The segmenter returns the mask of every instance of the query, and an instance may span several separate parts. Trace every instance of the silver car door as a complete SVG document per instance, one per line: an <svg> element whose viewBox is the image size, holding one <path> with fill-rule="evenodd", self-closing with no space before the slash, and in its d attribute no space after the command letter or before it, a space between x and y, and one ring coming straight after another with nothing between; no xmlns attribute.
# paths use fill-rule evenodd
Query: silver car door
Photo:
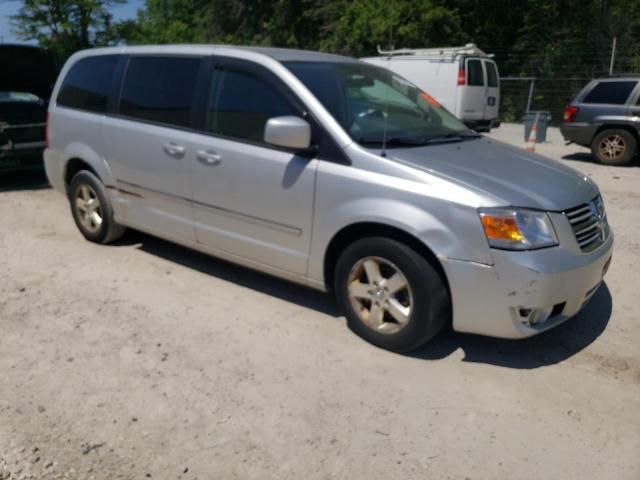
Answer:
<svg viewBox="0 0 640 480"><path fill-rule="evenodd" d="M201 62L201 58L168 56L142 56L130 58L124 77L117 116L106 119L107 129L114 146L114 157L109 160L125 205L126 224L176 239L195 241L195 232L193 224L193 208L189 199L191 195L188 171L188 163L192 156L191 143L192 133L191 128L193 99Z"/></svg>
<svg viewBox="0 0 640 480"><path fill-rule="evenodd" d="M269 118L288 115L304 116L302 110L294 105L286 93L286 89L267 69L248 62L230 60L217 66L206 94L206 106L202 119L202 133L195 135L192 145L194 152L191 170L197 237L199 242L225 253L253 262L299 275L306 273L313 219L314 192L318 160L311 155L304 155L266 144L263 140L265 124Z"/></svg>

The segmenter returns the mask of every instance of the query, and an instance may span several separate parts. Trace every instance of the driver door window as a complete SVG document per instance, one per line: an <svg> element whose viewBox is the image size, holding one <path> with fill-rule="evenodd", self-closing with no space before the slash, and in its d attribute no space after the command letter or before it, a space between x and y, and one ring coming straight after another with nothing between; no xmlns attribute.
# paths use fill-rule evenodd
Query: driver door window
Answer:
<svg viewBox="0 0 640 480"><path fill-rule="evenodd" d="M263 143L265 124L272 117L292 115L300 116L283 95L274 87L264 80L248 72L226 69L218 69L209 96L208 108L205 119L205 130L216 135L257 143Z"/></svg>

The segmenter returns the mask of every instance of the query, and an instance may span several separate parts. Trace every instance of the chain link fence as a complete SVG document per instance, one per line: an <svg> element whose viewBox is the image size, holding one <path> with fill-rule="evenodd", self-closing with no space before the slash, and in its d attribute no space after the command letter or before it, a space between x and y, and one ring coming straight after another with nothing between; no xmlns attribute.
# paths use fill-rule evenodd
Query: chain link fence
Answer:
<svg viewBox="0 0 640 480"><path fill-rule="evenodd" d="M561 122L564 108L592 78L535 78L527 77L523 78L507 77L501 79L501 98L500 115L503 122L520 122L526 110L539 111L549 111L552 116L552 124L557 124Z"/></svg>
<svg viewBox="0 0 640 480"><path fill-rule="evenodd" d="M487 47L483 49L494 54L501 76L501 95L500 116L504 122L520 122L526 110L538 110L551 112L553 125L561 122L564 108L586 84L594 78L607 76L611 67L614 76L636 73L640 75L640 44L619 43L614 54L612 45L601 45L596 49L585 52L584 48L569 43L553 47L543 46L538 49L520 50L516 51L502 47Z"/></svg>

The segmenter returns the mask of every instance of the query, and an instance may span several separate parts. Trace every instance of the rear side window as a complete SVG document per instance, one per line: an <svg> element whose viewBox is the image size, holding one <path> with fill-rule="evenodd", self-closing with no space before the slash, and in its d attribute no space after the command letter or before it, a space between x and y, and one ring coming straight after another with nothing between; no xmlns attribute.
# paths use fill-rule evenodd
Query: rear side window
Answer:
<svg viewBox="0 0 640 480"><path fill-rule="evenodd" d="M468 69L467 78L467 84L470 86L484 86L484 75L481 61L474 59L469 59L467 62L467 71Z"/></svg>
<svg viewBox="0 0 640 480"><path fill-rule="evenodd" d="M202 59L187 57L132 57L129 62L123 84L119 110L120 114L129 117L175 126L186 127L190 126L191 110L199 68Z"/></svg>
<svg viewBox="0 0 640 480"><path fill-rule="evenodd" d="M487 83L489 87L498 87L498 76L495 64L493 62L489 62L485 61L485 65L487 73Z"/></svg>
<svg viewBox="0 0 640 480"><path fill-rule="evenodd" d="M118 59L116 54L83 58L71 67L62 84L57 99L57 104L61 106L94 112L105 113L112 82L113 75Z"/></svg>
<svg viewBox="0 0 640 480"><path fill-rule="evenodd" d="M599 104L616 104L620 105L625 104L629 96L637 83L636 81L603 81L594 86L586 96L583 101L583 103Z"/></svg>
<svg viewBox="0 0 640 480"><path fill-rule="evenodd" d="M270 118L274 117L300 114L278 90L264 79L248 72L237 70L218 70L210 96L209 105L205 121L205 130L215 134L260 143L264 142L264 131L266 123Z"/></svg>

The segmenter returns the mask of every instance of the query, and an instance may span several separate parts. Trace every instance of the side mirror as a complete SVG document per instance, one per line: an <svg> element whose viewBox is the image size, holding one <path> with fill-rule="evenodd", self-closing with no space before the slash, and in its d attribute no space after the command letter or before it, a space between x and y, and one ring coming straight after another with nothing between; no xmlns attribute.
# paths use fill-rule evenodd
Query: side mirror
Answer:
<svg viewBox="0 0 640 480"><path fill-rule="evenodd" d="M309 148L311 143L311 128L308 122L296 116L282 116L269 119L266 124L264 134L264 141L269 144L282 147L298 150L305 150Z"/></svg>

